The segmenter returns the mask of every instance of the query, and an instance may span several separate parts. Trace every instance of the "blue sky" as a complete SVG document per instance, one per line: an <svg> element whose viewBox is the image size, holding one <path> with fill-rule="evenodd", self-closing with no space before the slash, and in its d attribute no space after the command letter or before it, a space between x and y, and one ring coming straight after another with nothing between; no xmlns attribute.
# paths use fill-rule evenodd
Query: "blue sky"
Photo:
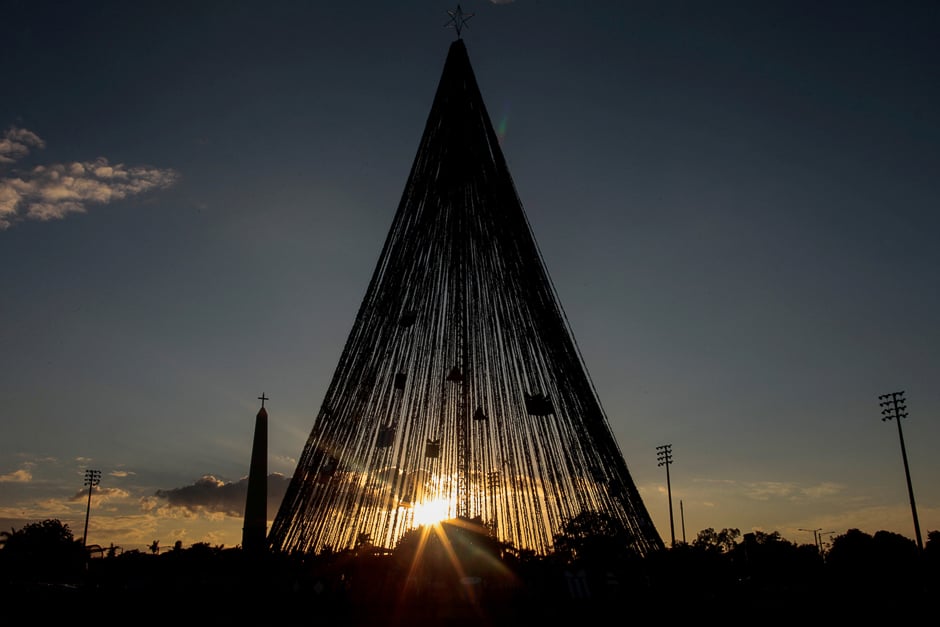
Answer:
<svg viewBox="0 0 940 627"><path fill-rule="evenodd" d="M629 468L663 538L671 536L665 478L654 447L672 444L671 482L677 539L705 528L777 531L795 542L813 542L806 530L914 533L896 424L881 422L878 395L904 389L910 416L902 422L922 533L940 528L939 320L940 144L940 8L933 2L518 2L461 2L470 19L461 34L536 238ZM0 530L57 517L81 535L86 508L85 469L103 471L92 505L88 543L143 549L153 541L238 545L258 396L269 396L269 466L274 496L294 469L362 298L407 178L454 31L444 27L455 4L432 1L335 3L267 2L59 3L7 1L7 44L0 51L0 294L0 394L5 416L0 448Z"/></svg>

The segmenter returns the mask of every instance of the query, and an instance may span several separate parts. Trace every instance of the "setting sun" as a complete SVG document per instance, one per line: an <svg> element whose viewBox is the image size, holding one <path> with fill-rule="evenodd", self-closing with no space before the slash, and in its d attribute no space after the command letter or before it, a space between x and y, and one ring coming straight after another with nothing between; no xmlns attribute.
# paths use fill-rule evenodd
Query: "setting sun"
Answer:
<svg viewBox="0 0 940 627"><path fill-rule="evenodd" d="M449 501L445 499L436 499L428 502L415 505L414 510L414 525L417 526L429 525L441 522L449 517Z"/></svg>

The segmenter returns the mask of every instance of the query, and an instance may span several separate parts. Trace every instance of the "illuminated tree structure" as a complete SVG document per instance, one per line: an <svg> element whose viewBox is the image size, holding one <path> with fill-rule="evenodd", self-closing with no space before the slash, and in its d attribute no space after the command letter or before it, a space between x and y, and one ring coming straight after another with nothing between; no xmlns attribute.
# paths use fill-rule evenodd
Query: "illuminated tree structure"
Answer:
<svg viewBox="0 0 940 627"><path fill-rule="evenodd" d="M304 449L267 539L272 551L314 553L352 548L366 538L376 547L394 548L403 535L416 526L446 519L474 520L485 525L498 540L519 550L547 555L565 523L584 513L596 513L616 522L636 553L643 556L664 547L633 481L572 334L517 193L481 95L463 41L458 37L450 46L419 148L385 244Z"/></svg>

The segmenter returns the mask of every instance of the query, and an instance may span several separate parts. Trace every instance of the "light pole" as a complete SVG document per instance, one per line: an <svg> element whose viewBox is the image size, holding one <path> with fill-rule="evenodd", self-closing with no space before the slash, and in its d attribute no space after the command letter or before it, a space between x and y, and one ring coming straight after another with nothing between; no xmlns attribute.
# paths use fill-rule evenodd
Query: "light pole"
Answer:
<svg viewBox="0 0 940 627"><path fill-rule="evenodd" d="M86 517L83 538L83 547L87 547L87 535L91 498L93 488L99 484L101 475L101 471L97 470L87 469L85 473L84 485L89 486L88 497L86 512Z"/></svg>
<svg viewBox="0 0 940 627"><path fill-rule="evenodd" d="M818 552L822 555L819 532L821 532L822 528L811 529L801 528L800 527L799 531L812 532L814 536L814 544L816 547Z"/></svg>
<svg viewBox="0 0 940 627"><path fill-rule="evenodd" d="M675 548L675 538L673 508L671 494L671 488L669 468L672 462L671 444L656 446L657 452L658 466L666 466L667 486L667 491L669 502L669 510L671 537L671 546Z"/></svg>
<svg viewBox="0 0 940 627"><path fill-rule="evenodd" d="M906 402L903 391L879 395L882 417L882 421L895 420L897 425L911 508L918 549L923 550L923 543L917 513L906 451L901 424L901 419L908 416L906 409Z"/></svg>
<svg viewBox="0 0 940 627"><path fill-rule="evenodd" d="M683 502L680 498L680 517L682 533L682 540L685 545L686 542L685 524L684 517L684 513Z"/></svg>

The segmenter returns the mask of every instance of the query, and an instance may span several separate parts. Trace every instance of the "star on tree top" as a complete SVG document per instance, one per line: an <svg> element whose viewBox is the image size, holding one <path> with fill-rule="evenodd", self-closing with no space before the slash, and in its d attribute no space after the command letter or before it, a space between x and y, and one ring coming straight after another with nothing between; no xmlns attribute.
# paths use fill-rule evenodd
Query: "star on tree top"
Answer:
<svg viewBox="0 0 940 627"><path fill-rule="evenodd" d="M459 4L458 4L455 10L450 10L447 12L451 19L445 24L445 27L451 27L455 28L458 38L460 38L461 29L469 26L466 26L466 22L476 14L470 13L464 13Z"/></svg>

